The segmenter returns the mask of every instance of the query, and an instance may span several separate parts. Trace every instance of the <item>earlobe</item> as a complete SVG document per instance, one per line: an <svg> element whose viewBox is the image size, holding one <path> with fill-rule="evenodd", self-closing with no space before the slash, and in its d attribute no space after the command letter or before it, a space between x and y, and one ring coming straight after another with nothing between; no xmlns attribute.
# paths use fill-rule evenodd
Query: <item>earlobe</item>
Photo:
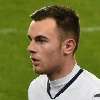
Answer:
<svg viewBox="0 0 100 100"><path fill-rule="evenodd" d="M64 54L68 55L69 54L73 54L76 44L75 40L73 39L66 39L64 42Z"/></svg>

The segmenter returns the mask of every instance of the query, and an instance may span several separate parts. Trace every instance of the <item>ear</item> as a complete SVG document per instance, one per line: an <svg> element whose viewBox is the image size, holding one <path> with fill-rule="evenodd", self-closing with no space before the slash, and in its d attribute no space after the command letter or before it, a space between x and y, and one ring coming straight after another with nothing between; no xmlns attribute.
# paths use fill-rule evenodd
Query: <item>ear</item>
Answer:
<svg viewBox="0 0 100 100"><path fill-rule="evenodd" d="M68 55L69 54L73 54L74 50L76 46L76 43L74 39L73 38L69 38L65 40L63 46L63 50L64 54Z"/></svg>

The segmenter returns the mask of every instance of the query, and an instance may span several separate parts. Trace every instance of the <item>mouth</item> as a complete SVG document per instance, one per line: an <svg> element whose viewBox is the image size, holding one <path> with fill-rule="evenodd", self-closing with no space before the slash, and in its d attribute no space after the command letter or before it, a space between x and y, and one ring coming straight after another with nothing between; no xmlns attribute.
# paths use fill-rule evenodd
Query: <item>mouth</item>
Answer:
<svg viewBox="0 0 100 100"><path fill-rule="evenodd" d="M30 57L33 65L38 66L40 64L40 60L36 58L32 57Z"/></svg>

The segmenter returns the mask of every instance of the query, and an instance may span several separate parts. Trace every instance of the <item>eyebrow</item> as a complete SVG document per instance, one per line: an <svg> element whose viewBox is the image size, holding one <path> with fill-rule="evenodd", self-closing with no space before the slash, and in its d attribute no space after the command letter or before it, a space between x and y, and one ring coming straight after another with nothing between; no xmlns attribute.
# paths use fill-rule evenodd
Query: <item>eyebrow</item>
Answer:
<svg viewBox="0 0 100 100"><path fill-rule="evenodd" d="M47 40L49 39L47 37L42 35L39 35L35 37L35 39L39 39L41 38Z"/></svg>
<svg viewBox="0 0 100 100"><path fill-rule="evenodd" d="M42 35L39 35L34 38L36 39L40 39L41 38L47 40L48 40L48 38ZM29 34L27 35L30 41L31 40L32 40L31 36Z"/></svg>

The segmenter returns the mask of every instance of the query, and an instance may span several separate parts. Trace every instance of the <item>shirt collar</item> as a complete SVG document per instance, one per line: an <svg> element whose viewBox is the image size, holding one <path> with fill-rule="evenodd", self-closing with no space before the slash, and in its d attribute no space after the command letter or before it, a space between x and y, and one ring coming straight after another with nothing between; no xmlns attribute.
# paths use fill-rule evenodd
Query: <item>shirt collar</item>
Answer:
<svg viewBox="0 0 100 100"><path fill-rule="evenodd" d="M73 70L67 75L66 76L56 80L50 81L49 79L49 81L51 88L54 87L58 87L63 85L70 81L70 79L74 77L77 72L79 71L80 67L76 64L75 63Z"/></svg>

